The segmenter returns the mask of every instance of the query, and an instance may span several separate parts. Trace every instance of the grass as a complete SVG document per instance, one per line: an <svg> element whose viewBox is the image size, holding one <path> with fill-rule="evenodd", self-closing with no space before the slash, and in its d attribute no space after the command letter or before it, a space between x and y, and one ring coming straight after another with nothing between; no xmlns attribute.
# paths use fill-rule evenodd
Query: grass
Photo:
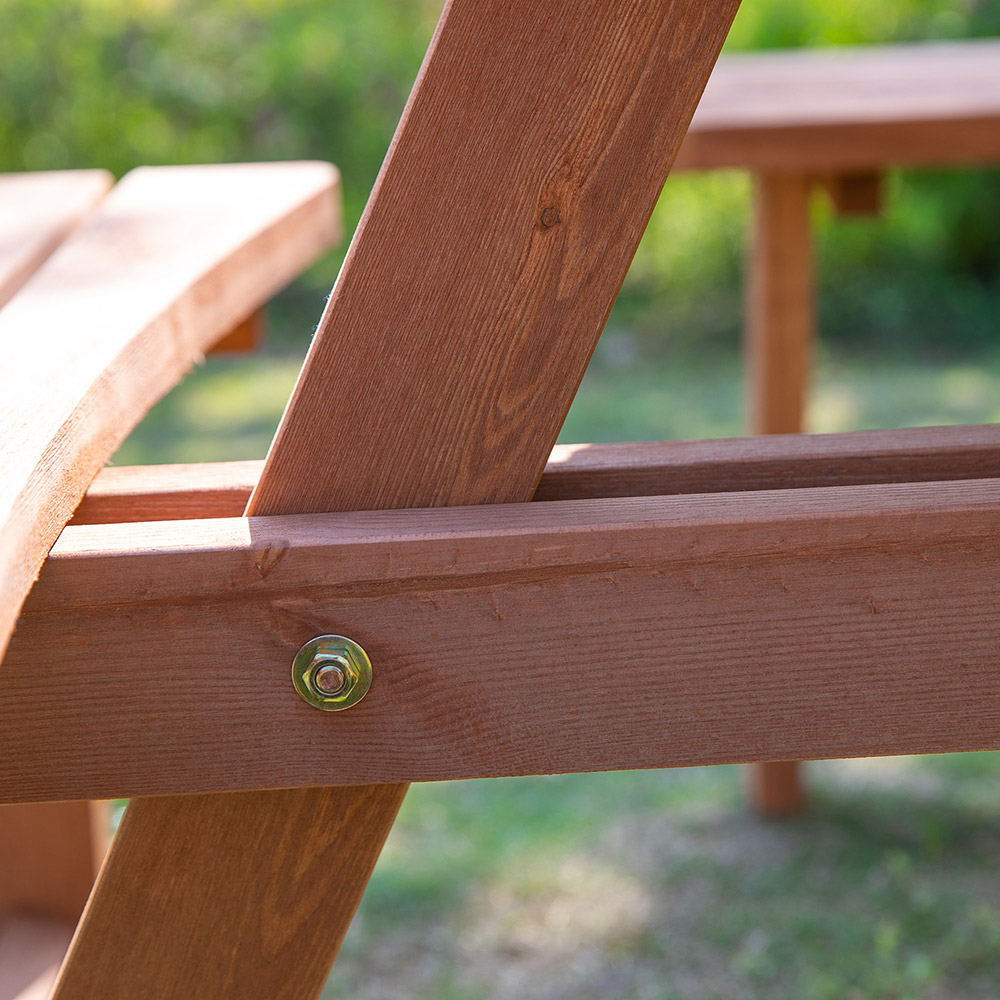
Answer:
<svg viewBox="0 0 1000 1000"><path fill-rule="evenodd" d="M416 786L410 792L323 998L570 998L574 1000L783 998L987 998L1000 992L1000 877L995 864L1000 845L1000 800L993 794L1000 761L992 754L811 764L812 807L807 816L783 823L763 823L746 814L736 768L613 773Z"/></svg>

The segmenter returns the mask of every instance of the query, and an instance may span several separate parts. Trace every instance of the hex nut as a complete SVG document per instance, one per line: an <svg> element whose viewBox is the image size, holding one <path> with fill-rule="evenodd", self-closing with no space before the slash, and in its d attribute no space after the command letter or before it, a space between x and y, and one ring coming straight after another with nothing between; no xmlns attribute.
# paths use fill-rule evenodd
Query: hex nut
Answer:
<svg viewBox="0 0 1000 1000"><path fill-rule="evenodd" d="M370 660L362 647L347 637L336 635L324 635L315 638L303 645L294 658L292 666L292 679L295 690L308 705L326 711L340 711L357 704L367 693L371 686L372 672ZM342 676L344 682L337 688L331 690L331 682L338 674Z"/></svg>

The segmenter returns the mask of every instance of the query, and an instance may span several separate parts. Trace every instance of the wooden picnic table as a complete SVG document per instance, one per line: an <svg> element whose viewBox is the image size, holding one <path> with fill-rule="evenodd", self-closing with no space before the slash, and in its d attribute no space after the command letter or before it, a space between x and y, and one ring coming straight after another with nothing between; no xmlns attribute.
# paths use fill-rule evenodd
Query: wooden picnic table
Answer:
<svg viewBox="0 0 1000 1000"><path fill-rule="evenodd" d="M979 40L733 54L719 58L673 168L684 170L743 169L753 171L753 211L744 323L748 429L758 434L803 432L816 320L810 202L816 189L826 189L838 214L875 214L881 209L884 171L895 166L965 166L1000 163L1000 40ZM755 765L749 789L759 811L768 814L793 813L803 805L803 792L794 763Z"/></svg>

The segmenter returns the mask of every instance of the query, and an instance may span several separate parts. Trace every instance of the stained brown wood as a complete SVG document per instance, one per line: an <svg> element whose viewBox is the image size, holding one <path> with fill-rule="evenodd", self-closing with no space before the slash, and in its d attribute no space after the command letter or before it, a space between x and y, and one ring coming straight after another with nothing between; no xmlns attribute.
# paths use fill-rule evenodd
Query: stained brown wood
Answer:
<svg viewBox="0 0 1000 1000"><path fill-rule="evenodd" d="M764 173L754 176L753 216L747 274L744 338L748 424L753 434L795 433L803 431L812 352L814 315L810 215L811 181L805 174ZM794 803L805 801L795 764L782 764L776 768L760 763L748 783L754 808L763 815L787 814Z"/></svg>
<svg viewBox="0 0 1000 1000"><path fill-rule="evenodd" d="M774 435L763 437L676 442L556 445L532 499L539 501L914 482L1000 477L1000 424L855 432L821 435ZM106 468L98 474L73 517L71 524L107 523L240 516L264 465L259 461Z"/></svg>
<svg viewBox="0 0 1000 1000"><path fill-rule="evenodd" d="M2 699L0 794L4 799L412 780L784 759L986 749L1000 746L1000 690L995 570L1000 551L1000 480L970 481L341 514L69 528L49 560L8 653ZM348 712L326 715L301 703L288 681L291 658L303 639L328 632L350 635L371 654L376 678L367 699ZM63 701L39 706L35 677L61 661L47 644L56 632L79 650ZM124 634L133 637L128 656L120 654Z"/></svg>
<svg viewBox="0 0 1000 1000"><path fill-rule="evenodd" d="M329 968L328 949L322 948L328 912L352 904L353 877L366 882L375 858L364 841L377 821L390 826L402 795L389 796L386 789L361 786L333 794L319 789L220 796L188 796L174 803L182 809L186 822L178 824L160 800L137 801L128 806L102 876L101 891L112 907L95 898L85 917L86 933L77 935L72 949L73 961L62 973L53 996L108 997L108 965L116 964L127 981L140 961L150 986L137 996L266 998L270 1000L303 1000L303 981L324 981ZM332 878L327 864L340 855L371 862L348 879ZM175 939L166 934L176 926L190 929L188 960L180 962ZM194 867L203 876L177 893L174 880ZM106 940L118 940L115 957L95 950ZM122 913L133 916L129 937L120 939ZM198 960L202 950L224 959L210 963ZM220 908L220 901L235 897L243 905ZM111 996L128 995L114 987Z"/></svg>
<svg viewBox="0 0 1000 1000"><path fill-rule="evenodd" d="M746 788L749 802L756 812L765 818L778 819L801 814L806 807L807 797L803 781L802 764L796 761L772 761L753 764L746 768Z"/></svg>
<svg viewBox="0 0 1000 1000"><path fill-rule="evenodd" d="M127 176L0 312L0 339L5 345L0 381L0 465L0 647L2 651L22 601L47 551L97 471L154 401L170 388L220 334L285 283L331 240L336 228L335 189L338 182L334 168L323 164L255 164L223 167L141 168Z"/></svg>
<svg viewBox="0 0 1000 1000"><path fill-rule="evenodd" d="M534 488L739 0L636 6L621 0L554 2L452 0L445 10L248 509L251 514L527 500ZM353 819L360 838L345 852L335 842L302 848L343 893L316 912L304 931L317 963L305 970L287 950L275 961L290 996L315 996L342 939L405 787L397 785L371 791L366 811ZM106 957L111 943L151 915L140 906L118 909L111 886L128 877L131 846L122 845L122 863L111 857L77 937L57 1000L92 995L131 997L162 982L142 957L125 968ZM210 876L213 914L243 913L248 905L239 847L254 834L240 798L217 800L207 837L236 844L235 859L215 851L176 857L172 872L157 877L153 892L185 899ZM181 800L144 803L127 836L137 845L165 830L170 839L199 820ZM263 823L284 824L269 847L278 853L252 898L257 902L298 863L285 832L288 792L270 798ZM194 943L186 904L168 908L166 967L190 961ZM340 830L350 792L314 792ZM228 942L209 949L200 941L198 966L233 962ZM224 981L214 995L245 997ZM260 952L242 958L252 968L262 965ZM309 622L299 622L303 640L311 637Z"/></svg>
<svg viewBox="0 0 1000 1000"><path fill-rule="evenodd" d="M766 174L755 177L752 243L749 254L745 338L749 427L754 434L795 433L802 430L813 337L812 263L809 211L811 186L807 177L793 174Z"/></svg>
<svg viewBox="0 0 1000 1000"><path fill-rule="evenodd" d="M0 175L0 308L4 305L106 193L113 183L112 174L102 170L78 170L8 174Z"/></svg>
<svg viewBox="0 0 1000 1000"><path fill-rule="evenodd" d="M0 1000L48 1000L59 966L73 933L73 924L56 921L25 914L14 914L0 921Z"/></svg>
<svg viewBox="0 0 1000 1000"><path fill-rule="evenodd" d="M0 917L12 911L27 912L72 925L79 919L106 851L110 835L110 810L107 802L55 802L0 806Z"/></svg>
<svg viewBox="0 0 1000 1000"><path fill-rule="evenodd" d="M896 429L815 435L794 434L681 442L573 445L561 445L554 448L534 500L548 500L791 489L814 487L938 481L1000 477L1000 425L984 425Z"/></svg>
<svg viewBox="0 0 1000 1000"><path fill-rule="evenodd" d="M52 916L76 924L96 874L95 855L102 852L108 835L106 804L65 803L11 806L0 810L0 915L15 908ZM0 175L0 307L5 304L111 187L114 178L102 169ZM0 931L0 999L28 995L28 981L34 981L39 950L21 940L22 924ZM45 962L58 964L70 936L67 930L58 954L48 956ZM29 989L47 997L55 967L47 982ZM49 937L42 933L28 936L48 943Z"/></svg>
<svg viewBox="0 0 1000 1000"><path fill-rule="evenodd" d="M266 335L266 315L259 309L244 319L234 328L228 332L210 348L209 354L246 353L256 351L261 347Z"/></svg>
<svg viewBox="0 0 1000 1000"><path fill-rule="evenodd" d="M302 511L523 500L523 475L536 483L585 368L738 4L736 0L637 5L619 0L576 0L572 3L487 1L450 4L328 305L299 383L275 439L258 497L270 510L287 510L293 494ZM335 430L340 461L314 461L306 484L295 471L300 454L313 454ZM336 374L337 391L328 391L328 380L310 377L313 369ZM375 440L383 446L380 462L361 462ZM467 424L473 417L483 428L471 435Z"/></svg>
<svg viewBox="0 0 1000 1000"><path fill-rule="evenodd" d="M841 216L874 216L881 213L885 201L884 176L881 172L870 171L829 175L818 179L829 196L835 212Z"/></svg>
<svg viewBox="0 0 1000 1000"><path fill-rule="evenodd" d="M740 167L769 171L871 170L896 164L929 165L992 163L1000 161L1000 41L994 39L728 55L718 62L677 160L677 169Z"/></svg>

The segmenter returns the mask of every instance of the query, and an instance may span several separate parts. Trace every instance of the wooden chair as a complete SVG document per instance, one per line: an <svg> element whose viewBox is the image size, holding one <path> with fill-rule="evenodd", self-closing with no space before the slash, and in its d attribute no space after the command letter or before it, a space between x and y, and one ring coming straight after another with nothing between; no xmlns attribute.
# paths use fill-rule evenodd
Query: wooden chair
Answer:
<svg viewBox="0 0 1000 1000"><path fill-rule="evenodd" d="M4 407L2 519L3 635L18 621L0 670L0 802L21 803L132 797L53 989L56 999L129 997L300 998L318 995L410 780L996 747L1000 694L993 665L998 636L990 584L996 555L999 435L990 428L685 444L551 448L736 9L736 0L639 5L617 0L452 0L446 9L264 467L105 472L62 533L90 481L145 408L211 343L260 304L332 232L331 173L315 165L255 188L249 177L279 167L142 171L123 181L0 314L2 342L24 344ZM295 693L292 662L313 702L324 698L318 667L355 671L360 660L296 659L297 650L326 634L346 636L368 651L374 676L368 696L345 711L322 712Z"/></svg>
<svg viewBox="0 0 1000 1000"><path fill-rule="evenodd" d="M803 432L814 342L815 314L810 204L817 189L827 192L838 215L875 215L882 209L884 172L891 167L955 167L1000 163L1000 40L979 40L727 55L717 63L675 163L677 170L745 169L754 173L754 197L745 318L749 431L755 434ZM797 767L792 761L753 766L750 777L751 800L762 815L786 815L799 811L806 801Z"/></svg>

